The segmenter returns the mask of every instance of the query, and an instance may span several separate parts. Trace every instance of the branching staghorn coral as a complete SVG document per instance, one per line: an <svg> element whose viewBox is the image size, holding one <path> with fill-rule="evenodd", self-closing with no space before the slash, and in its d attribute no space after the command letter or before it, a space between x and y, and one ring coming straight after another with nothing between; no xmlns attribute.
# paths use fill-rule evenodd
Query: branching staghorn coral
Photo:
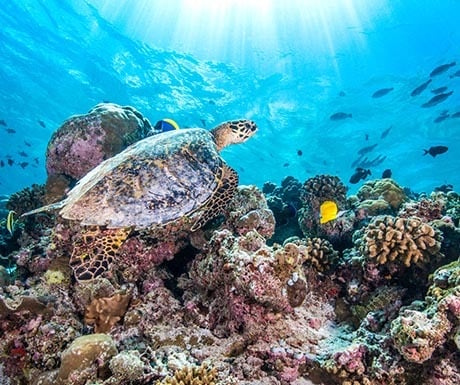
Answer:
<svg viewBox="0 0 460 385"><path fill-rule="evenodd" d="M357 241L357 245L362 253L368 258L372 260L376 260L379 264L385 264L391 262L402 263L407 267L413 264L428 262L432 258L440 255L440 250L442 238L439 232L428 224L415 217L407 218L401 218L389 216L379 216L374 218L371 222L364 230L363 238Z"/></svg>

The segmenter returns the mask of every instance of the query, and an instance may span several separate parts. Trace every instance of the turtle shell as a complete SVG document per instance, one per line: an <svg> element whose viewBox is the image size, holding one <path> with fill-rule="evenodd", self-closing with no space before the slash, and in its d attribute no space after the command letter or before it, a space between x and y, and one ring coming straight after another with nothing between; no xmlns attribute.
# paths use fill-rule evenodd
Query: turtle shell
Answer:
<svg viewBox="0 0 460 385"><path fill-rule="evenodd" d="M71 220L79 221L81 225L96 225L110 228L133 227L139 229L162 225L187 217L204 205L216 190L221 176L224 163L218 152L211 133L201 128L170 131L143 139L130 146L122 152L103 162L82 178L69 194L60 212L61 217Z"/></svg>

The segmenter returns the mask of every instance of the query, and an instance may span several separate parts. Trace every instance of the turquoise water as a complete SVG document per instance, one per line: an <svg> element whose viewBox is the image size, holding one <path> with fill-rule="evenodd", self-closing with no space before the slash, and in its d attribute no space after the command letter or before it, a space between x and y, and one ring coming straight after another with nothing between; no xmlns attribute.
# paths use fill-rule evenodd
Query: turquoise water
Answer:
<svg viewBox="0 0 460 385"><path fill-rule="evenodd" d="M46 178L44 153L50 136L68 116L84 113L103 100L136 107L153 123L164 117L174 118L182 127L213 126L223 121L241 117L253 119L260 127L258 134L248 142L225 150L223 156L240 174L241 183L261 186L267 179L277 183L288 174L302 180L323 173L337 175L354 191L360 186L347 183L358 160L384 160L371 168L371 178L379 178L384 169L391 168L395 181L418 192L432 190L435 186L450 183L458 190L460 183L460 118L449 117L460 110L460 77L452 77L460 68L460 30L457 26L460 4L457 0L429 1L414 0L300 1L237 1L174 0L146 1L20 0L4 1L0 10L2 25L0 32L0 119L7 125L0 125L0 159L5 163L0 169L0 194L10 194L33 183L43 183ZM457 61L456 66L433 78L427 89L417 96L410 95L415 88L429 79L430 72L437 66ZM443 86L454 92L444 101L430 108L420 107L433 97L432 90ZM436 157L422 156L423 150L436 145L449 146L447 152ZM331 121L330 116L337 112L351 113L353 117ZM394 88L386 95L373 99L373 92L383 88ZM359 149L373 147L360 159ZM443 114L450 116L439 123L434 120ZM389 134L382 139L382 133L390 127ZM9 167L8 159L15 160Z"/></svg>

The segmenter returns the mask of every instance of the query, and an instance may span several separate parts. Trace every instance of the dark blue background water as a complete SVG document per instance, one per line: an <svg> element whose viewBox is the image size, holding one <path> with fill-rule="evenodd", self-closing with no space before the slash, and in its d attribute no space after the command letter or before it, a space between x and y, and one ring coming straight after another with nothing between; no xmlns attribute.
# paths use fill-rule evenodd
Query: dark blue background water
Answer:
<svg viewBox="0 0 460 385"><path fill-rule="evenodd" d="M0 80L0 118L8 124L0 127L0 160L14 159L15 165L0 167L0 193L8 194L31 184L45 182L44 153L51 134L70 115L83 113L102 100L133 105L153 122L164 117L174 118L181 126L213 126L224 120L242 117L254 119L260 127L259 133L247 143L224 150L225 159L239 171L242 183L262 185L267 179L278 182L286 175L293 175L302 180L320 173L336 174L347 183L360 148L377 144L367 156L369 160L386 157L382 164L371 168L374 177L380 177L382 169L391 168L396 181L417 191L429 191L442 183L451 183L458 189L460 185L460 118L449 118L437 124L433 120L445 111L450 114L460 111L460 77L449 77L460 69L460 30L457 26L460 2L454 0L434 1L407 0L305 1L234 1L179 0L137 1L20 0L4 1L0 10ZM457 66L434 78L427 90L417 97L409 96L412 90L425 81L434 67L457 60ZM432 108L420 107L433 96L431 90L445 85L454 92L446 101ZM435 158L423 155L423 149L433 145L448 145L450 151ZM330 115L339 111L352 113L353 117L342 121L330 121ZM393 91L379 99L370 97L377 89L393 87ZM381 138L382 132L391 126L388 136ZM7 127L17 132L8 134Z"/></svg>

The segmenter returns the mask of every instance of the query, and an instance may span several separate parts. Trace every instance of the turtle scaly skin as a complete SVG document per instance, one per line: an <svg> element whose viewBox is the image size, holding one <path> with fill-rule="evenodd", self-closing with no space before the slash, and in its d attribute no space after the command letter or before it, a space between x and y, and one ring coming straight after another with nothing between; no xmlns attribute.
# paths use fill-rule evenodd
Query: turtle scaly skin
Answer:
<svg viewBox="0 0 460 385"><path fill-rule="evenodd" d="M133 230L142 230L152 234L178 228L188 231L195 231L211 219L224 212L226 206L233 196L238 184L238 174L224 162L219 153L221 149L230 144L244 142L256 132L257 128L253 121L240 120L223 123L211 131L199 128L175 130L148 137L133 144L120 153L102 162L79 181L63 201L30 212L25 215L58 208L61 218L79 224L82 229L81 238L74 247L70 263L78 280L90 279L108 270L121 245Z"/></svg>

